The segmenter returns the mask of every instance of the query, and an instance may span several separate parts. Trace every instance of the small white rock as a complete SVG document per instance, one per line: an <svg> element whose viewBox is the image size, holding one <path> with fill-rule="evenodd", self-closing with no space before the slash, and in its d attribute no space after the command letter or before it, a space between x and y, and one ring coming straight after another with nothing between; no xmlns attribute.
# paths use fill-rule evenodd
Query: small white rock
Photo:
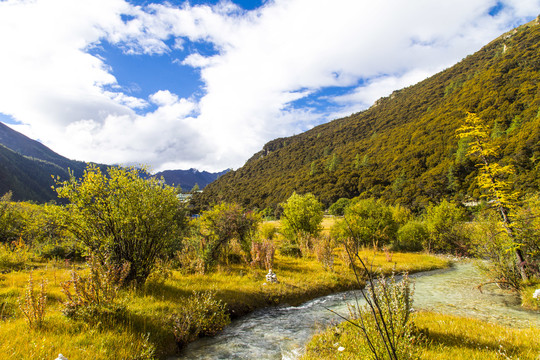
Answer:
<svg viewBox="0 0 540 360"><path fill-rule="evenodd" d="M340 352L344 351L346 349L344 347L340 346L337 350Z"/></svg>
<svg viewBox="0 0 540 360"><path fill-rule="evenodd" d="M69 360L61 354L59 354L57 358L54 360Z"/></svg>
<svg viewBox="0 0 540 360"><path fill-rule="evenodd" d="M540 289L536 289L534 293L533 294L533 298L540 300Z"/></svg>

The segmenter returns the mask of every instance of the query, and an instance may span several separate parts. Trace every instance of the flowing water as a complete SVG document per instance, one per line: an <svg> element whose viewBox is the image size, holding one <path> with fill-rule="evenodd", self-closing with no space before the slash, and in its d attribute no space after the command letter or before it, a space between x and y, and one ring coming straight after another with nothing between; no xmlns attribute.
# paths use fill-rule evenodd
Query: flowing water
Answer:
<svg viewBox="0 0 540 360"><path fill-rule="evenodd" d="M355 295L361 299L360 292L351 291L322 297L305 303L298 307L284 306L261 309L234 321L221 333L217 337L201 339L187 346L180 357L175 359L293 359L299 356L306 342L320 329L341 320L327 308L346 316L348 303L355 302ZM540 326L540 315L521 309L518 298L502 291L492 284L484 286L481 293L476 287L481 283L486 281L472 263L457 263L453 268L445 270L438 270L412 275L415 280L414 308L464 316L470 316L503 324L523 327Z"/></svg>

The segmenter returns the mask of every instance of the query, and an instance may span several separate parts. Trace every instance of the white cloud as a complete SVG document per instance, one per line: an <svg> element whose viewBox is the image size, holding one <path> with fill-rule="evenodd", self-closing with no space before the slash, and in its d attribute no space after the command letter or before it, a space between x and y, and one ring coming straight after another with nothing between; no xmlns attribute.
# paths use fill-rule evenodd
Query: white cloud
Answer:
<svg viewBox="0 0 540 360"><path fill-rule="evenodd" d="M454 63L526 18L537 15L540 0L505 0L503 9L494 17L487 13L498 2L494 0L457 0L449 2L426 0L336 0L331 2L319 0L277 0L265 2L261 8L247 12L227 1L211 6L153 4L143 7L134 6L123 0L9 0L0 2L0 47L5 55L0 58L0 111L23 123L17 128L71 158L111 163L148 163L157 170L170 167L216 170L239 166L268 140L297 133L333 116L359 111L394 90L414 83ZM188 52L185 58L172 61L198 70L204 85L202 98L182 98L165 88L142 100L122 90L106 60L90 54L89 50L106 40L122 49L125 53L146 56L181 50ZM339 110L293 106L294 101L324 93L325 87L353 87L348 94L332 98ZM197 50L198 43L214 48L214 53L207 57ZM130 19L122 22L122 14Z"/></svg>

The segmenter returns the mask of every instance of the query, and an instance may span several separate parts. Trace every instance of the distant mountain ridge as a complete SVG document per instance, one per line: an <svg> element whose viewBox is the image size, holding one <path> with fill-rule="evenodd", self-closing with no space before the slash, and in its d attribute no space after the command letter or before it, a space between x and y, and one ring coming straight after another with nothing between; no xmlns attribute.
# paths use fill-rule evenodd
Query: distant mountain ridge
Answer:
<svg viewBox="0 0 540 360"><path fill-rule="evenodd" d="M500 149L500 157L492 160L504 164L512 164L517 171L513 181L523 194L540 191L540 28L538 19L502 35L455 65L417 84L397 91L379 100L369 109L316 127L299 135L277 139L269 142L240 168L224 175L206 187L204 192L193 199L194 205L202 209L217 200L236 202L248 208L275 208L293 193L312 193L328 206L342 197L351 198L356 196L382 198L391 203L399 203L419 210L430 202L437 202L444 198L462 201L481 196L476 180L477 169L474 162L466 156L467 143L456 138L455 131L463 123L467 112L475 112L491 126L493 140Z"/></svg>
<svg viewBox="0 0 540 360"><path fill-rule="evenodd" d="M188 170L166 170L155 174L154 177L163 177L166 183L171 186L180 186L183 191L190 191L196 184L201 190L221 176L231 170L225 170L220 172L214 173L203 171L202 172L192 168Z"/></svg>
<svg viewBox="0 0 540 360"><path fill-rule="evenodd" d="M39 142L31 139L0 122L0 196L10 191L13 195L13 199L19 201L33 201L42 203L57 199L57 195L52 188L54 184L53 176L68 180L70 171L78 178L82 177L87 166L86 162L71 160L58 154ZM194 169L188 170L167 170L154 175L158 177L163 176L168 185L180 185L183 190L191 190L196 183L201 189L229 170L218 173L200 172ZM107 165L97 164L100 168L105 169Z"/></svg>
<svg viewBox="0 0 540 360"><path fill-rule="evenodd" d="M45 202L58 199L52 187L54 184L53 175L67 180L70 170L79 178L83 173L86 166L85 162L70 160L58 154L39 142L31 139L0 122L0 196L11 190L14 200L29 200L39 202Z"/></svg>

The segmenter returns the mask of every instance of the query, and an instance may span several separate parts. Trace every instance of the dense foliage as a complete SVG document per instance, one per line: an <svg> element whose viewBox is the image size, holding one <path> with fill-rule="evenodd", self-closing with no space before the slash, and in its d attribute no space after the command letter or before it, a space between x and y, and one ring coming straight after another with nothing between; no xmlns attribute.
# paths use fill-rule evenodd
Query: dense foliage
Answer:
<svg viewBox="0 0 540 360"><path fill-rule="evenodd" d="M60 197L68 199L66 225L72 234L84 244L89 252L104 262L110 257L115 264L122 266L125 261L131 266L125 281L130 282L143 283L149 275L156 261L168 247L174 246L174 240L179 241L179 227L182 223L183 214L175 189L154 178L146 180L141 178L138 170L131 168L109 168L106 176L98 167L89 166L81 180L73 177L68 181L59 183L56 189Z"/></svg>
<svg viewBox="0 0 540 360"><path fill-rule="evenodd" d="M194 225L198 227L201 239L199 244L200 248L199 254L202 258L204 270L208 270L219 263L229 263L229 254L231 247L238 247L243 258L247 263L251 262L251 256L252 238L261 219L255 214L251 212L245 212L238 204L222 203L215 206L211 209L202 213L200 217L196 220Z"/></svg>
<svg viewBox="0 0 540 360"><path fill-rule="evenodd" d="M477 169L473 161L465 156L466 142L456 139L455 132L468 112L475 112L493 128L492 136L501 150L497 159L502 165L513 164L516 169L515 182L521 191L530 192L540 189L539 173L540 149L540 27L534 22L523 26L496 39L476 53L465 58L460 63L415 85L395 92L388 97L380 99L368 110L318 126L297 136L273 140L238 170L229 172L207 187L196 199L198 206L204 207L214 199L237 202L248 208L275 207L289 197L292 192L313 194L327 206L342 198L352 198L356 196L382 198L391 203L400 203L416 210L444 198L462 201L470 197L477 198L480 194L476 178Z"/></svg>
<svg viewBox="0 0 540 360"><path fill-rule="evenodd" d="M320 224L323 218L323 206L312 194L298 195L300 194L293 193L286 202L282 204L283 209L282 220L282 231L290 237L295 236L300 233L306 233L312 235L318 235L321 229Z"/></svg>

